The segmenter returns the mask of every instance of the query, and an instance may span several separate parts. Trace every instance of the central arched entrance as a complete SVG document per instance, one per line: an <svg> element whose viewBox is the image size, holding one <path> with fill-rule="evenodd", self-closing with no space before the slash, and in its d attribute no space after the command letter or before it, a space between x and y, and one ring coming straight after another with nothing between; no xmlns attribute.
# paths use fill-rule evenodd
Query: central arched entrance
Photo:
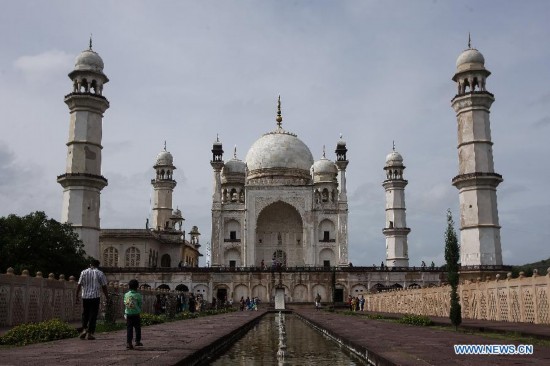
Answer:
<svg viewBox="0 0 550 366"><path fill-rule="evenodd" d="M264 208L259 215L256 228L256 254L255 263L259 263L263 260L266 266L278 263L285 266L299 266L304 265L303 240L303 224L302 219L298 211L292 205L279 201Z"/></svg>

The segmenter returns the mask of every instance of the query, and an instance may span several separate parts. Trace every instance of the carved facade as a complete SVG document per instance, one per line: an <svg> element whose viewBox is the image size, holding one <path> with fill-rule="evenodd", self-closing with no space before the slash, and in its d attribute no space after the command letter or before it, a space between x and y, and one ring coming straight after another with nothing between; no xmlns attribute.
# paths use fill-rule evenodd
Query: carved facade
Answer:
<svg viewBox="0 0 550 366"><path fill-rule="evenodd" d="M324 152L322 158L315 163L308 147L292 133L285 131L281 126L280 101L276 129L265 134L252 145L244 161L238 159L235 152L233 158L224 163L222 144L218 139L212 149L213 157L211 163L214 170L214 189L212 209L212 246L211 265L232 267L251 266L307 266L348 266L347 198L345 190L345 171L347 164L345 141L338 142L336 163L327 159Z"/></svg>

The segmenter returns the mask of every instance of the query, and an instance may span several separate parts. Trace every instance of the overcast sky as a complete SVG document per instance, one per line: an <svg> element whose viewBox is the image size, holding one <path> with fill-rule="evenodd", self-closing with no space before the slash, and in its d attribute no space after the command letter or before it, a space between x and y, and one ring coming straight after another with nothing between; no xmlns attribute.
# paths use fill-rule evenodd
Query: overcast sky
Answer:
<svg viewBox="0 0 550 366"><path fill-rule="evenodd" d="M51 218L60 219L62 195L56 176L65 173L69 112L62 98L72 90L68 74L74 66L74 58L88 46L89 35L93 32L93 47L103 58L109 82L103 92L111 104L103 119L103 174L110 182L101 195L101 223L103 228L143 228L150 213L152 166L165 141L176 165L174 202L183 212L187 232L193 224L199 226L203 253L210 238L212 171L210 164L212 143L218 132L225 151L224 159L231 159L234 144L241 160L255 140L275 127L276 99L281 94L285 129L293 132L308 145L315 159L321 158L323 145L327 145L327 158L335 159L334 148L341 132L348 145L349 253L354 266L378 264L385 259L383 165L394 141L405 162L406 194L410 265L419 265L422 260L443 264L445 213L449 207L459 223L458 190L450 184L458 169L456 116L449 103L457 89L452 79L457 56L467 47L468 31L472 33L472 46L482 51L491 74L486 88L496 96L490 113L495 169L504 179L497 192L504 264L520 264L549 258L550 216L549 170L550 100L550 1L96 1L0 1L0 216L44 210Z"/></svg>

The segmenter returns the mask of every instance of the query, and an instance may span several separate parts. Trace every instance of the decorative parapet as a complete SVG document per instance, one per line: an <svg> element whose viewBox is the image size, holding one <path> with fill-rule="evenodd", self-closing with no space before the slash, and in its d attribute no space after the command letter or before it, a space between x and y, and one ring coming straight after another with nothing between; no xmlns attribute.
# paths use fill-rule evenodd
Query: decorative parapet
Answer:
<svg viewBox="0 0 550 366"><path fill-rule="evenodd" d="M6 274L0 274L0 327L9 327L24 323L35 322L56 318L69 322L81 320L82 304L75 301L75 296L77 285L76 278L71 276L67 282L63 274L56 280L54 274L50 273L47 278L43 278L42 272L37 272L35 277L30 277L28 270L23 270L21 275L15 275L13 268L8 268ZM128 290L127 286L110 283L108 287L114 312L114 318L122 318L124 309L123 294ZM144 289L139 291L143 294L143 312L154 313L154 303L157 295L172 297L181 293L173 291ZM106 302L102 293L100 313L100 318L104 318L106 314Z"/></svg>
<svg viewBox="0 0 550 366"><path fill-rule="evenodd" d="M462 309L462 317L466 319L473 319L514 322L523 322L539 324L550 324L550 273L545 276L540 276L535 270L532 277L526 277L522 271L518 278L512 279L510 272L504 280L498 274L494 280L488 276L483 281L480 277L475 281L467 281L459 286L458 290ZM366 307L368 311L424 315L428 316L449 317L451 286L445 286L414 289L396 290L366 295Z"/></svg>

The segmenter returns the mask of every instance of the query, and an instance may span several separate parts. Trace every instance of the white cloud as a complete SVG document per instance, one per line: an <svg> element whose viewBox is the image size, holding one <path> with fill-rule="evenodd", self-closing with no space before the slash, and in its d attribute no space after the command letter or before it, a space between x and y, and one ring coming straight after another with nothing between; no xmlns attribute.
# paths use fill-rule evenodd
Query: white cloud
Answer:
<svg viewBox="0 0 550 366"><path fill-rule="evenodd" d="M61 75L67 74L67 70L70 70L75 56L63 51L55 50L50 50L34 55L22 56L16 59L13 64L16 69L21 72L23 76L27 81L34 82L43 82L51 80L59 80Z"/></svg>

